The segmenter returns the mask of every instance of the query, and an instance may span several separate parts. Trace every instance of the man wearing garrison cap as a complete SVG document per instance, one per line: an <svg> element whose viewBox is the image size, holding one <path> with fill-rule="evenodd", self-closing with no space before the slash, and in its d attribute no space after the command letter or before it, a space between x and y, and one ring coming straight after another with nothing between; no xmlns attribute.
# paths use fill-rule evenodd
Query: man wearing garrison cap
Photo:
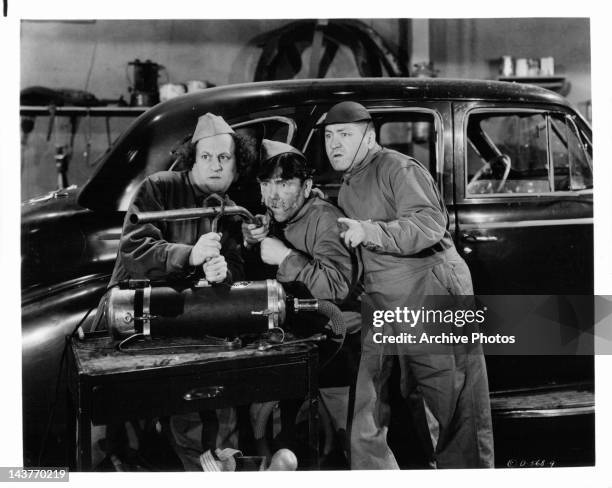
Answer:
<svg viewBox="0 0 612 488"><path fill-rule="evenodd" d="M176 153L186 171L161 171L146 178L139 187L126 213L116 262L110 284L129 278L143 278L173 282L179 284L204 278L211 283L229 283L245 279L241 251L242 236L239 222L220 219L218 232L211 232L211 221L206 218L190 220L133 224L129 218L133 213L220 205L217 199L206 200L215 193L229 205L233 204L226 193L243 168L251 164L256 155L254 141L236 134L222 117L208 113L199 118L192 137L182 145ZM205 450L220 447L235 447L234 419L226 419L235 415L232 409L217 410L218 423L214 411L201 413L208 416L203 430L198 417L197 422L189 421L186 416L172 416L171 423L178 454L186 469L201 470L199 457ZM199 432L195 443L192 431Z"/></svg>
<svg viewBox="0 0 612 488"><path fill-rule="evenodd" d="M456 250L450 234L448 214L435 182L430 173L412 158L378 145L372 118L364 106L347 100L332 107L321 124L326 152L333 168L344 173L337 203L348 217L337 219L345 227L342 236L347 245L358 248L363 259L365 296L363 313L364 321L376 310L394 310L409 303L418 310L434 295L473 295L469 269ZM407 354L405 349L396 353L401 369L401 392L410 403L417 430L432 465L441 468L493 467L493 442L486 368L481 350L467 352L459 347L451 347L442 354ZM388 384L393 356L372 341L373 329L371 322L364 322L362 353L359 369L351 441L351 456L353 469L398 469L397 462L386 441L389 419Z"/></svg>
<svg viewBox="0 0 612 488"><path fill-rule="evenodd" d="M326 412L330 415L333 427L341 436L346 436L349 399L348 385L353 384L358 358L360 318L357 296L361 267L358 258L341 240L337 220L344 216L338 208L315 193L312 188L312 171L302 153L288 144L264 139L261 146L261 157L257 172L263 202L267 209L267 215L261 216L265 225L242 224L246 245L259 253L263 262L274 267L275 279L284 284L290 284L298 295L302 290L314 298L334 302L342 311L347 330L345 345L325 370L319 382L320 390Z"/></svg>

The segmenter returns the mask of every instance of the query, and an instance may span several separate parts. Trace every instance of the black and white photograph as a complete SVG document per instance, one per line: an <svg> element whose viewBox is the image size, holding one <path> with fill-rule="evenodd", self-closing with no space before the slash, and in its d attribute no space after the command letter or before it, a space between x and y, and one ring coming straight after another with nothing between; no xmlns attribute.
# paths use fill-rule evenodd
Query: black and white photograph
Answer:
<svg viewBox="0 0 612 488"><path fill-rule="evenodd" d="M145 482L158 473L168 482L226 483L209 472L250 472L249 478L231 478L228 483L308 483L303 474L252 474L256 471L300 471L339 482L377 481L380 475L393 482L453 483L454 475L473 482L605 486L611 406L604 383L611 353L612 265L608 252L611 197L605 167L611 138L601 129L612 104L607 81L609 54L600 19L591 8L559 13L549 1L535 11L481 10L468 5L439 11L398 6L368 15L319 8L293 15L268 8L207 15L203 9L141 13L60 8L40 14L7 1L3 20L12 43L6 69L13 72L2 128L4 166L12 166L3 184L3 259L9 284L6 349L14 349L6 367L16 405L6 416L14 440L0 477L4 481Z"/></svg>

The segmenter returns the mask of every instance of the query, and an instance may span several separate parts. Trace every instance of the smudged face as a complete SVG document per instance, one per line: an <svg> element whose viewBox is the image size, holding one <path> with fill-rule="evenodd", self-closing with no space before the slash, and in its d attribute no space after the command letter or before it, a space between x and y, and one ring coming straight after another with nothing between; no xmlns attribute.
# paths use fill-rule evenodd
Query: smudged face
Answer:
<svg viewBox="0 0 612 488"><path fill-rule="evenodd" d="M220 134L199 140L196 144L195 162L191 170L191 180L200 190L206 193L217 193L224 194L237 178L237 167L235 153L235 144L231 134Z"/></svg>
<svg viewBox="0 0 612 488"><path fill-rule="evenodd" d="M312 179L307 179L302 183L299 178L285 179L280 178L281 169L279 167L269 179L259 180L262 197L265 205L272 212L274 219L278 222L284 222L290 220L302 207L310 194L312 185Z"/></svg>
<svg viewBox="0 0 612 488"><path fill-rule="evenodd" d="M363 123L344 123L340 124L334 124L326 126L324 135L325 147L329 160L335 171L347 171L353 164L357 164L365 158L372 142L373 136L371 131L368 131L369 124Z"/></svg>

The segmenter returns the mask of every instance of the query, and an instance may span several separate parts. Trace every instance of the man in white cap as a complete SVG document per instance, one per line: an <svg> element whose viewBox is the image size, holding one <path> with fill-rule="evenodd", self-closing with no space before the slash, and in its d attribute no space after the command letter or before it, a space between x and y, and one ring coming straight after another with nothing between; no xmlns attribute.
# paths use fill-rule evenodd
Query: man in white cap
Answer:
<svg viewBox="0 0 612 488"><path fill-rule="evenodd" d="M110 284L129 278L145 278L179 283L204 278L210 283L230 283L244 279L241 245L242 239L239 222L221 219L218 232L211 232L211 221L206 218L191 220L133 224L129 217L136 212L202 207L211 194L216 194L225 199L227 205L233 205L225 193L237 179L241 170L251 164L256 155L254 141L236 134L222 117L207 113L199 118L191 140L183 145L180 152L188 171L164 171L153 174L142 182L126 213L117 259ZM198 459L204 450L220 447L236 447L235 414L234 409L223 409L199 414L206 418L204 430L199 416L175 416L170 419L177 452L187 470L202 470ZM210 206L219 206L215 200Z"/></svg>
<svg viewBox="0 0 612 488"><path fill-rule="evenodd" d="M338 208L312 191L312 171L302 153L288 144L264 139L261 148L261 159L257 172L263 202L267 208L267 215L261 216L266 225L258 227L254 224L242 224L243 234L248 247L260 244L259 252L262 262L275 267L275 278L281 283L290 284L298 294L302 290L314 298L331 301L340 306L347 329L347 337L343 348L326 369L320 380L320 390L324 405L330 415L335 430L346 436L349 402L348 385L353 383L358 361L359 331L361 323L357 298L360 290L359 283L361 268L358 258L340 239L337 219L344 216Z"/></svg>
<svg viewBox="0 0 612 488"><path fill-rule="evenodd" d="M412 158L378 145L372 119L365 107L351 100L333 105L322 124L326 151L333 168L344 173L337 202L348 218L338 219L345 228L342 236L347 245L359 248L363 260L365 295L363 302L371 308L363 310L364 322L373 310L396 310L410 303L418 310L436 296L473 295L469 269L455 249L449 230L448 214L431 174ZM441 353L406 354L410 349L396 349L395 353L401 369L401 393L411 404L416 426L432 465L442 468L493 467L493 441L486 369L481 349L476 348L467 352L458 345ZM388 390L394 356L381 346L374 345L372 322L365 322L357 387L351 444L352 468L357 469L398 469L398 464L386 440L390 414Z"/></svg>

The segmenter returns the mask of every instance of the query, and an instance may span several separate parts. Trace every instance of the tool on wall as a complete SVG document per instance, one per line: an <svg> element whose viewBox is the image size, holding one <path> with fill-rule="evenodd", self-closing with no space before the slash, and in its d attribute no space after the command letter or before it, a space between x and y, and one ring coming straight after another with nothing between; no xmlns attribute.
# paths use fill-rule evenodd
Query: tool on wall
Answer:
<svg viewBox="0 0 612 488"><path fill-rule="evenodd" d="M158 83L159 73L164 67L156 63L149 60L141 62L138 58L132 61L127 64L132 67L132 78L128 78L130 85L129 89L130 93L130 106L152 106L156 104L160 101Z"/></svg>
<svg viewBox="0 0 612 488"><path fill-rule="evenodd" d="M67 174L69 161L71 156L69 147L64 145L57 145L55 153L54 158L56 164L57 178L57 188L61 190L62 189L68 187L68 179Z"/></svg>
<svg viewBox="0 0 612 488"><path fill-rule="evenodd" d="M88 166L90 165L91 145L92 147L91 141L92 137L91 114L88 108L86 114L86 118L85 141L85 149L83 153L83 156L85 160L86 165Z"/></svg>

